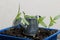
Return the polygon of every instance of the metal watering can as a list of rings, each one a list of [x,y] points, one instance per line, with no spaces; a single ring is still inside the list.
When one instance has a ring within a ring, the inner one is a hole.
[[[38,22],[36,18],[27,18],[25,19],[29,22],[29,26],[28,24],[24,31],[25,34],[29,36],[35,36],[38,30]]]

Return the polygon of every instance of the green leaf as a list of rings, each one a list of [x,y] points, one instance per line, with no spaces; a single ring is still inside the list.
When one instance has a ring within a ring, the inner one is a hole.
[[[28,25],[29,25],[29,22],[24,18],[22,18],[23,22]]]
[[[54,17],[54,20],[60,19],[60,15],[58,15]]]
[[[55,21],[50,15],[50,20],[49,27],[53,26],[56,22]]]
[[[22,19],[24,23],[25,24],[29,25],[29,23],[25,18],[26,16],[24,10],[23,12],[24,18],[22,18]]]
[[[57,23],[55,21],[51,16],[50,18],[50,22]]]
[[[40,22],[44,20],[46,18],[44,17],[39,17],[38,20],[38,22]]]
[[[50,22],[49,27],[53,26],[55,24],[52,22]]]
[[[20,18],[20,14],[17,14],[16,18],[14,19],[16,19]]]
[[[20,10],[20,4],[19,6],[18,13],[15,19],[18,19],[20,16],[21,15]]]
[[[45,27],[47,27],[47,26],[43,21],[38,24],[40,24]]]

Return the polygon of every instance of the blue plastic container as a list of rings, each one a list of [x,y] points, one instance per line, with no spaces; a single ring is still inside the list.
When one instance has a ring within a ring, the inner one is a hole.
[[[12,36],[1,34],[0,35],[0,40],[32,40],[28,38],[24,38]],[[57,40],[57,36],[60,32],[59,29],[57,32],[50,36],[45,38],[45,39],[42,40]],[[1,32],[5,31],[3,30],[8,30],[10,28],[6,28],[1,30],[0,31]],[[55,30],[53,29],[45,29],[48,30]],[[17,25],[18,27],[20,26],[18,25]]]

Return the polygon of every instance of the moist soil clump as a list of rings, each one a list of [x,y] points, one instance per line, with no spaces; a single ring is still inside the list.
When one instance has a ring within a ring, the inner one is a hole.
[[[57,30],[47,30],[43,28],[39,28],[39,29],[35,36],[29,36],[24,34],[23,32],[24,28],[11,28],[7,30],[5,30],[2,32],[0,32],[0,34],[3,34],[13,36],[20,37],[29,38],[33,40],[42,40],[47,37],[48,37],[53,34],[57,32]]]

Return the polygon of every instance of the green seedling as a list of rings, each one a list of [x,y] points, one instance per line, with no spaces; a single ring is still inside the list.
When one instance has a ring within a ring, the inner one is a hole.
[[[54,19],[50,16],[50,22],[49,27],[50,27],[54,25],[56,23]]]
[[[14,26],[18,25],[21,21],[21,16],[20,18],[21,14],[20,9],[20,4],[19,6],[17,16],[15,18],[13,24]]]
[[[55,16],[53,19],[50,15],[50,22],[49,27],[53,26],[56,22],[56,19],[57,21],[60,17],[60,15]]]
[[[18,13],[15,19],[19,20],[17,19],[19,19],[21,14],[20,9],[20,4],[19,6]]]
[[[47,26],[44,22],[45,17],[39,17],[38,22],[40,24],[45,27],[47,27]]]
[[[16,16],[13,24],[16,24],[16,23],[19,24],[19,22],[23,24],[26,24],[29,25],[28,21],[26,21],[25,17],[24,18],[20,17],[22,13],[20,12],[20,5],[19,5],[18,13],[17,16]],[[23,16],[25,16],[25,13],[23,12],[24,15]],[[20,21],[18,22],[18,21]],[[22,21],[24,21],[22,22]]]

